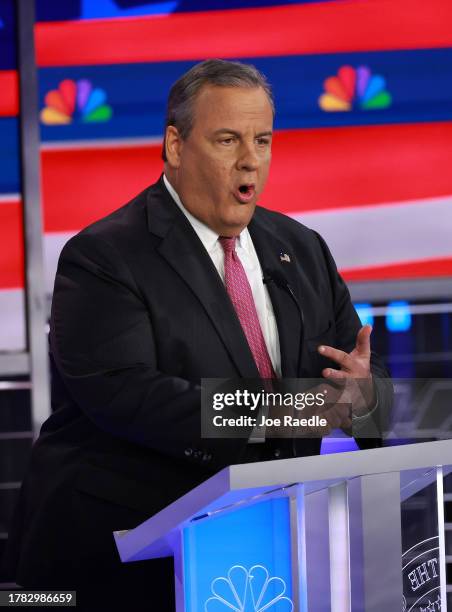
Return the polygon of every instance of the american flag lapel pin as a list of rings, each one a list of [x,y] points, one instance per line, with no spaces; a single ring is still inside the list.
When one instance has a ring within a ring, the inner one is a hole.
[[[286,253],[280,253],[280,261],[283,262],[290,263],[291,261],[290,256]]]

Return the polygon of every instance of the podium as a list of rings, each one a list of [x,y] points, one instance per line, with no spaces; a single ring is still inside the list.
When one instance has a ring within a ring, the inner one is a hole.
[[[122,562],[174,556],[177,612],[293,612],[415,612],[447,610],[446,587],[446,553],[444,507],[444,483],[452,469],[452,439],[345,453],[236,465],[226,468],[132,530],[115,532],[114,536]]]

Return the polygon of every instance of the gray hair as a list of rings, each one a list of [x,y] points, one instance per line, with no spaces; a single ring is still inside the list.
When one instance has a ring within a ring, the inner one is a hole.
[[[264,75],[252,65],[218,59],[211,59],[197,64],[176,81],[171,88],[168,99],[165,126],[165,134],[167,127],[171,125],[177,128],[179,134],[184,141],[188,137],[192,129],[194,120],[193,111],[194,102],[197,95],[203,86],[210,85],[221,87],[235,87],[262,88],[267,95],[274,115],[275,111],[274,101],[271,88]],[[165,147],[165,140],[164,138],[162,153],[162,159],[167,162]]]

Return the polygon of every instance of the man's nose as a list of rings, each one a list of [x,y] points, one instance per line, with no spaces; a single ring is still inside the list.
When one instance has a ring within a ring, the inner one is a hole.
[[[242,170],[256,170],[259,165],[259,158],[257,154],[254,142],[252,143],[243,143],[241,147],[239,152],[239,156],[237,162],[238,168]]]

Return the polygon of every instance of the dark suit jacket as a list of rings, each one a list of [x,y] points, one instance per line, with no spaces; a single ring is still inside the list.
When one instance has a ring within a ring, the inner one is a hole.
[[[23,487],[9,546],[9,562],[17,568],[16,578],[22,585],[41,584],[62,565],[75,576],[82,566],[110,562],[113,548],[111,530],[131,528],[222,468],[242,460],[247,440],[209,440],[200,438],[200,378],[258,378],[258,373],[241,327],[221,279],[192,227],[173,201],[161,179],[121,209],[85,229],[66,244],[61,255],[56,278],[50,330],[53,414],[42,428]],[[286,216],[257,207],[249,229],[263,269],[277,270],[285,275],[304,312],[304,328],[295,301],[285,289],[271,282],[268,287],[277,320],[284,377],[319,377],[328,361],[316,352],[320,342],[351,351],[361,325],[326,245],[318,234]],[[281,441],[277,443],[279,458],[315,454],[320,450],[320,439],[303,439],[294,445]],[[260,445],[256,459],[275,458],[275,441]],[[381,362],[373,355],[372,366],[375,376],[387,376]],[[280,262],[282,253],[289,254],[291,262]]]

